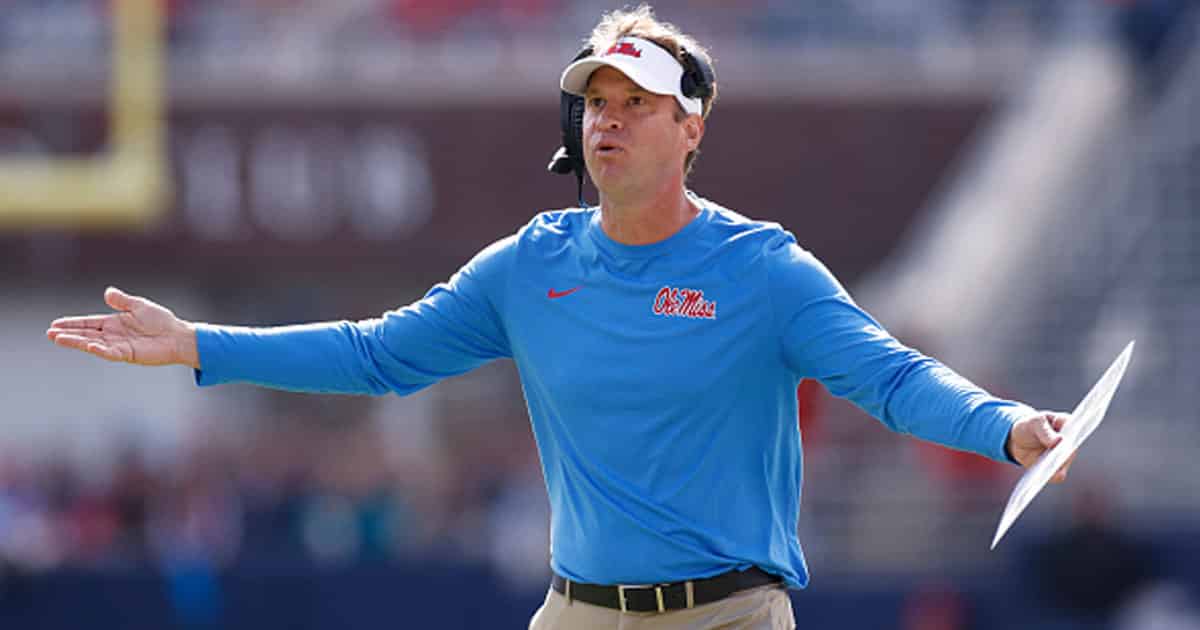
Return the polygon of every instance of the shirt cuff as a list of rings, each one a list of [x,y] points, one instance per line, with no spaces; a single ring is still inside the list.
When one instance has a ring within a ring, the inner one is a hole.
[[[1009,439],[1013,427],[1017,422],[1037,413],[1034,409],[1021,403],[1012,403],[1000,410],[1004,420],[996,424],[1002,428],[1002,433],[999,437],[999,454],[998,461],[1005,461],[1018,466],[1022,466],[1012,455],[1008,449]]]
[[[225,354],[222,349],[218,327],[210,324],[196,323],[195,328],[197,354],[201,368],[192,370],[196,386],[210,386],[226,382],[219,377],[219,369]]]

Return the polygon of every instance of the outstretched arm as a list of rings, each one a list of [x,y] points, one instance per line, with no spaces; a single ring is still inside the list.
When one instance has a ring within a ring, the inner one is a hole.
[[[512,356],[500,313],[511,259],[513,236],[488,246],[446,282],[436,285],[419,301],[371,320],[326,322],[278,327],[223,326],[183,321],[159,304],[109,288],[104,298],[118,313],[58,319],[46,333],[57,344],[94,354],[106,359],[148,365],[184,364],[193,367],[198,385],[241,382],[290,391],[359,394],[411,393],[449,376],[460,374],[493,359]]]
[[[53,321],[46,333],[49,339],[59,346],[79,350],[112,361],[151,366],[178,364],[200,369],[194,326],[189,322],[178,318],[172,311],[146,298],[130,295],[114,287],[109,287],[104,294],[105,301],[116,313],[58,318]]]
[[[817,378],[835,395],[849,399],[894,430],[958,449],[972,451],[999,461],[1014,461],[1027,468],[1062,440],[1059,432],[1070,417],[1066,414],[1037,411],[1021,403],[996,398],[933,359],[902,345],[855,303],[823,265],[788,239],[780,239],[771,255],[769,271],[778,310],[785,358],[798,375]],[[1070,460],[1054,475],[1055,482],[1064,480]]]

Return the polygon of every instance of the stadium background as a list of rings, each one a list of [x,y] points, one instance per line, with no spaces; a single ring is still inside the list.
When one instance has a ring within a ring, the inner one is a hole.
[[[513,231],[536,212],[573,203],[574,182],[543,170],[558,141],[556,76],[607,3],[575,0],[8,0],[0,10],[0,587],[0,628],[132,628],[523,627],[546,591],[548,508],[515,372],[503,361],[405,399],[291,395],[235,386],[198,391],[187,371],[106,364],[49,346],[41,332],[58,315],[100,311],[102,289],[111,283],[166,303],[185,319],[266,325],[374,315],[419,297],[487,243]],[[809,382],[800,387],[807,476],[800,532],[814,574],[811,588],[792,594],[801,628],[1200,628],[1200,473],[1194,454],[1200,442],[1194,399],[1200,306],[1200,50],[1195,43],[1195,3],[1182,0],[723,2],[673,0],[656,4],[660,15],[698,36],[714,50],[722,92],[691,184],[696,191],[753,217],[780,221],[824,261],[893,333],[998,393],[1047,408],[1070,409],[1128,339],[1139,340],[1129,375],[1066,485],[1046,491],[993,553],[986,550],[1016,471],[898,437]]]

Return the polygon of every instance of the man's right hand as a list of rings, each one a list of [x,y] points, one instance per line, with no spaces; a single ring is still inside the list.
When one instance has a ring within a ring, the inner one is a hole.
[[[183,364],[200,369],[195,331],[192,324],[177,317],[168,309],[145,298],[129,295],[114,287],[109,287],[104,294],[105,303],[118,312],[113,314],[66,317],[54,320],[47,331],[48,338],[59,346],[76,349],[108,360],[152,366],[157,365]]]

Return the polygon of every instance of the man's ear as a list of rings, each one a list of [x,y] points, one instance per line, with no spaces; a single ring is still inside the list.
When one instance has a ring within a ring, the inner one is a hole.
[[[699,115],[693,114],[687,116],[683,122],[685,137],[689,152],[697,150],[705,132],[705,120]]]

